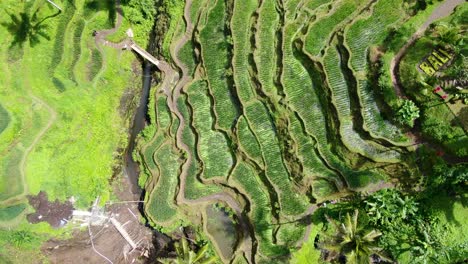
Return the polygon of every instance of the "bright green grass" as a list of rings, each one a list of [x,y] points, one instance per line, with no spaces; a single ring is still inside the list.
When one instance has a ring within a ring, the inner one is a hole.
[[[30,101],[20,95],[19,100],[24,99],[21,110],[17,112],[18,106],[13,106],[14,101],[8,101],[7,104],[12,105],[14,112],[13,111],[14,123],[0,137],[0,142],[3,143],[1,149],[2,153],[0,165],[0,201],[14,196],[21,195],[25,191],[22,171],[21,170],[21,165],[27,151],[50,117],[50,115],[41,103],[35,100]],[[22,74],[20,72],[14,72],[14,76]]]
[[[0,172],[2,176],[0,179],[0,202],[14,196],[21,194],[24,190],[23,183],[19,166],[21,162],[23,155],[23,151],[16,147],[6,156],[1,158],[1,170]]]
[[[277,54],[275,44],[276,40],[275,36],[279,21],[279,15],[276,10],[275,1],[263,1],[261,6],[259,9],[258,26],[258,30],[255,36],[256,45],[257,47],[254,52],[256,65],[258,72],[258,78],[261,84],[263,90],[266,94],[271,95],[276,94],[276,88],[274,84]]]
[[[8,112],[0,103],[0,134],[7,128],[11,120]]]
[[[73,59],[70,66],[72,73],[73,78],[72,78],[76,83],[76,78],[74,73],[73,70],[81,56],[81,36],[82,36],[85,25],[85,20],[82,19],[78,20],[77,25],[73,34],[73,44],[74,42],[73,49]]]
[[[224,25],[226,18],[226,9],[224,1],[218,0],[216,4],[211,10],[208,17],[208,21],[205,27],[200,31],[200,40],[202,47],[202,54],[208,78],[210,89],[214,97],[214,109],[217,114],[217,118],[216,122],[218,126],[226,131],[230,129],[237,115],[237,110],[234,104],[231,93],[226,74],[228,66],[228,45],[224,33]]]
[[[170,144],[164,144],[155,154],[155,160],[160,169],[160,173],[156,187],[151,192],[148,196],[145,210],[152,221],[158,224],[163,225],[168,222],[175,220],[177,214],[177,210],[174,206],[175,193],[178,180],[179,165],[178,160],[179,156],[174,153]]]
[[[23,212],[26,208],[26,204],[20,204],[16,205],[5,207],[0,208],[0,222],[3,221],[7,221],[11,220],[15,218]]]
[[[271,205],[268,194],[265,190],[265,187],[255,173],[253,169],[243,163],[239,163],[233,172],[231,179],[230,179],[241,187],[249,198],[252,207],[251,208],[250,216],[254,225],[255,235],[259,244],[259,256],[257,256],[257,260],[263,258],[267,259],[275,256],[282,255],[288,250],[284,247],[280,246],[274,244],[272,238],[273,235],[271,213]]]
[[[213,120],[211,113],[211,106],[209,98],[207,95],[208,90],[205,81],[195,81],[189,88],[189,102],[193,110],[193,126],[197,129],[199,138],[197,148],[199,156],[204,165],[203,176],[208,179],[215,177],[227,177],[230,169],[233,165],[233,158],[226,139],[222,133],[212,130]]]
[[[319,56],[321,50],[325,47],[334,28],[351,15],[358,7],[358,3],[354,0],[345,0],[336,4],[340,5],[333,8],[337,9],[330,15],[324,18],[318,18],[320,19],[309,27],[307,37],[306,36],[305,49],[306,51],[313,56]]]
[[[351,111],[351,99],[348,86],[344,76],[340,68],[340,58],[337,49],[334,47],[330,47],[327,52],[324,58],[324,68],[327,75],[327,80],[332,93],[332,102],[335,106],[338,114],[340,125],[340,135],[345,146],[350,150],[361,154],[377,162],[398,162],[400,154],[397,151],[388,149],[373,142],[362,139],[358,133],[354,130],[353,119],[353,115]]]
[[[17,153],[15,158],[4,157],[10,161],[1,164],[10,166],[3,169],[18,175],[18,169],[14,169],[13,162],[17,168],[22,159],[19,152],[26,149],[51,118],[51,114],[41,102],[33,102],[39,115],[34,117],[24,105],[30,104],[29,94],[35,94],[57,112],[57,118],[28,156],[26,162],[26,177],[31,193],[36,193],[40,190],[48,191],[50,199],[58,198],[63,199],[73,195],[78,198],[78,206],[88,205],[99,194],[105,199],[109,193],[108,180],[112,174],[115,150],[126,144],[126,132],[123,126],[123,121],[118,112],[120,97],[133,73],[129,64],[135,57],[130,53],[122,53],[119,57],[117,52],[109,48],[104,48],[105,58],[98,55],[90,56],[91,52],[95,47],[90,31],[101,28],[107,23],[100,20],[106,17],[105,11],[100,11],[84,24],[73,18],[74,13],[79,12],[84,2],[76,0],[74,9],[67,1],[57,3],[65,9],[64,13],[47,20],[49,40],[41,37],[39,43],[31,48],[27,42],[23,44],[23,57],[17,57],[15,63],[6,63],[9,43],[12,38],[4,27],[0,27],[0,33],[5,37],[1,39],[0,57],[2,68],[2,76],[0,100],[12,117],[11,125],[0,135],[0,151],[13,147],[11,153]],[[95,74],[95,86],[83,77],[88,70],[84,61],[85,56],[90,63],[102,58],[101,64],[107,67],[96,67],[100,74]],[[55,9],[49,8],[50,4],[35,1],[29,9],[30,14],[39,6],[41,6],[36,16],[40,19],[56,14]],[[23,5],[13,1],[2,1],[1,7],[8,7],[9,12],[19,13],[23,9]],[[0,23],[11,23],[9,16],[1,16]],[[82,32],[79,55],[77,42],[78,32]],[[18,150],[11,144],[19,138]],[[71,71],[76,73],[76,83],[72,80]],[[58,74],[54,85],[53,73]],[[54,87],[60,83],[60,91]]]
[[[236,85],[237,93],[241,102],[247,102],[254,98],[255,93],[254,92],[250,81],[249,66],[249,52],[251,51],[250,38],[250,31],[251,17],[257,8],[257,0],[247,0],[245,1],[235,1],[234,4],[233,16],[231,22],[232,37],[235,51],[233,58],[233,72]]]
[[[466,234],[468,234],[468,223],[466,220],[468,217],[468,209],[465,205],[468,198],[466,194],[462,194],[461,197],[450,197],[444,194],[439,195],[431,198],[431,204],[433,209],[438,211],[438,217],[440,221],[440,226],[447,225],[448,228],[445,234],[445,238],[442,242],[445,250],[449,252],[452,258],[451,261],[455,262],[457,261],[461,261],[468,258],[468,254]]]
[[[254,133],[257,137],[262,150],[266,167],[266,174],[270,181],[275,186],[279,196],[281,209],[286,215],[294,215],[302,213],[305,208],[306,201],[302,196],[295,191],[289,178],[289,174],[284,165],[278,139],[276,136],[274,126],[265,106],[258,101],[245,108],[247,118]]]
[[[321,230],[323,225],[322,223],[315,225],[314,223],[310,233],[309,238],[302,246],[298,251],[294,252],[292,257],[291,264],[316,264],[321,263],[321,251],[315,248],[315,240],[318,234]]]
[[[107,70],[97,82],[98,89],[89,84],[74,89],[70,87],[58,99],[51,91],[41,90],[37,93],[43,93],[59,114],[56,123],[45,135],[28,159],[27,168],[28,181],[31,185],[31,192],[36,193],[40,190],[49,190],[49,195],[52,199],[56,197],[63,199],[71,195],[78,197],[78,202],[82,205],[86,204],[96,196],[101,195],[105,198],[109,193],[107,180],[112,174],[113,154],[116,148],[125,144],[126,140],[125,128],[121,126],[122,120],[117,111],[119,104],[119,95],[125,87],[123,83],[131,76],[130,64],[118,64],[114,62],[117,52],[109,48],[104,49],[113,65]],[[132,54],[124,54],[124,61],[129,62],[133,59]],[[45,82],[38,76],[34,76],[35,83],[40,84]],[[69,163],[70,159],[76,162]]]
[[[308,1],[306,4],[306,7],[312,10],[313,10],[322,5],[324,5],[330,2],[332,0],[316,0],[312,1]]]

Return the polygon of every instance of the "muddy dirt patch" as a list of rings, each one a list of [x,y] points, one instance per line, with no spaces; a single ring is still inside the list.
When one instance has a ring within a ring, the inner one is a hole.
[[[29,204],[37,211],[31,214],[27,214],[27,220],[31,223],[48,222],[53,228],[58,228],[66,224],[72,217],[73,207],[72,203],[68,201],[64,202],[61,202],[56,199],[54,202],[48,200],[48,197],[46,192],[41,191],[37,196],[28,195]]]

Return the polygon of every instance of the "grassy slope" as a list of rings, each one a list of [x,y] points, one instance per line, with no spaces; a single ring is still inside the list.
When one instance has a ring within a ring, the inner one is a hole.
[[[0,135],[0,186],[1,200],[22,192],[20,166],[24,157],[26,177],[29,193],[34,194],[42,190],[46,191],[51,199],[75,196],[79,206],[86,206],[99,195],[106,200],[110,192],[108,181],[113,173],[112,167],[116,160],[116,149],[126,145],[126,134],[124,118],[119,113],[120,97],[132,77],[131,62],[136,58],[130,53],[119,53],[109,48],[104,48],[103,62],[94,70],[100,74],[93,82],[89,81],[87,75],[94,62],[91,54],[95,47],[91,32],[108,26],[106,10],[97,12],[83,20],[83,0],[76,0],[74,8],[65,1],[55,1],[67,11],[45,21],[48,39],[40,37],[40,42],[31,47],[26,40],[22,48],[9,48],[14,35],[3,26],[0,27],[1,40],[0,55],[0,102],[9,113],[10,123]],[[23,12],[31,14],[38,9],[36,16],[40,19],[56,14],[56,10],[44,1],[32,1],[20,3],[16,1],[2,1],[0,7],[9,13],[17,14]],[[19,210],[5,209],[2,204],[2,219],[9,219],[16,214]],[[5,24],[12,22],[9,16],[1,16],[0,23]],[[31,146],[41,130],[45,132],[35,145]],[[38,232],[40,225],[34,225],[29,228],[32,232]],[[23,152],[28,149],[32,150],[26,157]],[[22,219],[17,219],[16,224],[21,223]],[[49,129],[46,125],[53,120]],[[55,111],[57,118],[52,120]],[[53,76],[61,82],[54,81]],[[7,185],[9,192],[4,191]],[[65,30],[65,35],[59,32]]]

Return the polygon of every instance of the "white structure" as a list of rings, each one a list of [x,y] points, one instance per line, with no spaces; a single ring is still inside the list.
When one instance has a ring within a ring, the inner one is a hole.
[[[59,6],[52,1],[51,0],[47,0],[48,2],[61,11],[63,11]]]
[[[130,47],[131,48],[136,52],[146,59],[152,63],[157,66],[159,65],[159,61],[145,50],[138,46],[137,44],[133,43],[132,43]]]

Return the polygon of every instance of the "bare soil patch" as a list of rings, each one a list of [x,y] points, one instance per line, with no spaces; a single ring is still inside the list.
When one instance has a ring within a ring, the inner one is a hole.
[[[36,196],[28,195],[27,197],[31,206],[37,211],[31,214],[27,214],[27,220],[31,223],[48,222],[53,228],[58,228],[66,224],[72,217],[73,206],[71,202],[67,201],[63,202],[56,200],[52,202],[48,200],[47,192],[42,191]]]
[[[117,203],[105,205],[105,211],[113,216],[118,222],[122,224],[129,235],[137,244],[137,248],[133,250],[126,240],[122,236],[109,220],[106,220],[103,225],[77,228],[72,235],[71,239],[64,240],[56,239],[52,239],[43,244],[42,251],[51,264],[77,264],[86,263],[90,264],[115,263],[147,263],[148,257],[165,248],[170,241],[161,235],[157,234],[140,222],[140,215],[137,202]],[[126,176],[120,176],[113,181],[114,188],[114,192],[121,201],[139,201],[139,194],[131,193],[131,186]],[[101,254],[110,260],[110,262],[98,254]]]

